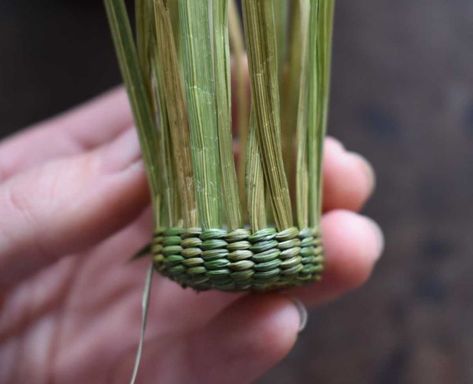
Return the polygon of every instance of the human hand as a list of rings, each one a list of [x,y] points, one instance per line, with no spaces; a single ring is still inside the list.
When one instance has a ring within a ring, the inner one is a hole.
[[[128,263],[130,256],[150,239],[152,230],[146,181],[126,96],[122,90],[115,90],[63,116],[45,122],[0,143],[0,383],[126,383],[131,373],[139,333],[141,296],[147,261]],[[383,248],[383,240],[379,228],[370,220],[357,214],[373,190],[374,176],[370,166],[361,156],[346,151],[338,141],[329,138],[326,143],[324,157],[324,214],[322,226],[327,263],[322,283],[295,289],[284,294],[248,295],[208,292],[197,294],[163,278],[159,278],[153,288],[144,355],[140,378],[144,382],[175,383],[247,383],[260,376],[285,356],[295,344],[301,315],[289,297],[299,298],[308,306],[314,307],[361,285],[368,277]]]

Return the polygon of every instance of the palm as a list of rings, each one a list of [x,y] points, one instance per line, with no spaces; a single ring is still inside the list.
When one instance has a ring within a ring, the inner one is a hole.
[[[141,320],[140,302],[148,261],[129,262],[130,257],[148,238],[143,219],[89,251],[68,257],[9,294],[9,304],[2,315],[7,318],[15,318],[14,324],[24,324],[14,333],[21,336],[23,345],[33,345],[38,338],[49,345],[49,354],[42,356],[43,364],[39,364],[37,372],[30,371],[27,375],[33,375],[37,378],[43,375],[45,381],[53,378],[56,382],[79,383],[99,383],[110,382],[110,378],[116,378],[118,383],[130,374]],[[158,343],[165,343],[167,352],[180,343],[179,339],[204,325],[223,308],[238,297],[234,295],[211,292],[198,295],[159,278],[154,286],[151,319],[147,332]],[[27,293],[42,291],[43,301],[37,302],[38,297]],[[187,372],[195,381],[197,372]],[[163,356],[156,356],[156,362],[163,362]],[[21,301],[21,308],[12,305]],[[34,306],[36,312],[31,317],[31,310]],[[11,329],[5,329],[5,333],[12,333]]]

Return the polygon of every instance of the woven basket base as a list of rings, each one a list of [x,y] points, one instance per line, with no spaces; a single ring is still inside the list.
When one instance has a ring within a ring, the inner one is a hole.
[[[278,232],[273,228],[266,228],[253,233],[245,229],[239,229],[229,232],[223,229],[202,230],[198,228],[169,228],[157,231],[153,239],[152,248],[154,266],[157,271],[182,285],[200,291],[212,289],[227,291],[265,291],[292,287],[320,280],[324,265],[323,250],[319,231],[313,228],[299,229],[294,227]]]

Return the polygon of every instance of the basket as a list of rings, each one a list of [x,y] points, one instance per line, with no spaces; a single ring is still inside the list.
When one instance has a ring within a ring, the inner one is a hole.
[[[287,1],[243,0],[241,13],[235,2],[224,0],[189,1],[185,0],[135,0],[136,30],[133,34],[123,0],[105,0],[113,37],[139,135],[152,198],[155,232],[149,248],[156,271],[182,285],[196,290],[263,291],[288,288],[320,280],[324,267],[323,249],[320,230],[322,178],[322,150],[327,125],[334,0],[307,0]],[[234,161],[233,144],[239,144],[239,161]],[[232,99],[236,99],[236,113],[232,120]],[[245,44],[248,60],[248,71],[245,65]]]

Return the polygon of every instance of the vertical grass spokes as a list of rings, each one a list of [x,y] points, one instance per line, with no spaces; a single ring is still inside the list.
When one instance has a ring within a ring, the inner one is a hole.
[[[322,13],[320,16],[320,21],[322,33],[319,34],[318,39],[317,46],[320,47],[322,67],[321,71],[322,85],[322,112],[320,116],[321,121],[320,126],[319,135],[317,139],[323,150],[324,139],[326,135],[328,124],[328,119],[330,99],[331,70],[332,64],[332,53],[333,35],[335,4],[335,0],[330,0],[323,3]],[[321,168],[322,162],[320,160],[318,172],[319,176],[318,191],[318,203],[317,212],[321,215],[322,205],[322,172]]]
[[[145,82],[145,84],[149,89],[151,86],[150,78],[151,74],[151,57],[150,55],[154,41],[153,37],[154,37],[153,3],[147,0],[135,0],[135,8],[136,42],[138,58],[142,69]]]
[[[257,231],[267,226],[265,190],[260,150],[257,136],[255,111],[252,109],[250,113],[250,124],[248,143],[248,153],[249,155],[246,164],[246,181],[249,223],[253,231]]]
[[[323,144],[327,123],[330,76],[331,54],[331,39],[333,24],[334,0],[318,0],[311,3],[309,26],[308,69],[308,90],[307,147],[308,173],[309,226],[318,227],[320,219],[322,202],[322,160]]]
[[[322,201],[322,151],[328,116],[334,0],[243,0],[243,17],[250,76],[246,75],[243,40],[238,7],[234,0],[135,0],[136,34],[132,33],[124,0],[104,0],[122,73],[129,95],[139,135],[155,208],[157,225],[172,226],[237,229],[248,221],[254,231],[271,224],[282,230],[297,225],[301,227],[315,227],[319,225]],[[238,176],[233,155],[230,41],[235,62],[237,108],[237,135],[242,146]],[[247,98],[247,80],[251,85],[251,104]],[[295,202],[291,204],[290,186],[294,188]],[[293,217],[292,207],[296,211],[296,222]],[[294,156],[294,141],[298,147]],[[251,119],[247,107],[251,105]]]
[[[249,128],[249,109],[250,103],[248,99],[248,77],[246,56],[244,44],[243,34],[238,7],[235,0],[231,0],[229,4],[229,28],[230,42],[232,50],[233,72],[233,83],[235,87],[236,113],[236,123],[234,122],[238,138],[239,148],[238,180],[239,186],[239,194],[241,206],[245,208],[246,200],[245,185],[246,163],[247,158],[246,153]],[[244,220],[248,217],[245,214],[246,210],[243,209],[242,215]]]
[[[201,225],[204,229],[213,228],[221,227],[220,192],[220,178],[218,137],[213,72],[212,39],[210,28],[212,19],[211,0],[193,1],[179,0],[179,14],[181,46],[183,61],[182,65],[187,98],[190,128],[190,142],[193,159],[197,206]]]
[[[299,72],[291,68],[288,80],[290,84],[290,92],[295,92],[298,87],[298,101],[296,105],[297,111],[296,121],[297,127],[297,149],[296,172],[296,204],[298,227],[305,228],[309,226],[309,189],[307,141],[307,112],[309,108],[308,101],[307,63],[308,37],[308,32],[310,9],[310,0],[298,0],[298,5],[294,12],[293,19],[298,21],[297,27],[293,26],[291,39],[295,44],[296,40],[300,45],[299,50],[292,46],[291,53],[291,60],[300,62],[300,68]],[[286,113],[287,123],[292,122],[294,105],[288,105]],[[295,103],[293,100],[288,103]]]
[[[304,47],[303,39],[307,38],[307,24],[304,20],[308,18],[309,0],[304,1],[296,0],[291,3],[288,26],[288,35],[285,41],[280,42],[280,45],[287,40],[286,48],[284,50],[284,54],[280,60],[281,66],[280,72],[281,92],[281,121],[282,143],[283,157],[290,188],[295,186],[297,172],[293,172],[296,168],[296,158],[295,154],[296,150],[296,139],[298,107],[300,104],[300,90],[306,87],[305,83],[301,82],[302,65],[303,65],[302,55]],[[296,208],[296,199],[293,198],[293,208]],[[291,197],[295,197],[295,193],[291,189]],[[307,5],[303,10],[304,5]]]
[[[152,112],[151,102],[145,83],[145,79],[141,70],[130,24],[125,5],[124,0],[105,0],[106,9],[122,75],[126,86],[137,127],[144,160],[150,186],[153,201],[155,202],[160,193],[160,187],[156,175],[158,171],[157,166],[159,162],[157,153],[158,145],[154,119]]]
[[[154,0],[154,7],[156,28],[157,58],[158,72],[162,74],[160,81],[162,85],[162,97],[168,122],[166,131],[171,139],[172,162],[175,170],[176,182],[184,226],[189,227],[197,225],[193,171],[189,141],[189,131],[187,113],[183,87],[179,70],[179,64],[174,39],[169,10],[166,6],[164,0]]]
[[[216,105],[218,137],[218,141],[220,158],[220,166],[222,185],[222,211],[225,216],[225,221],[230,229],[234,229],[239,228],[242,224],[240,208],[240,201],[238,191],[238,184],[236,171],[233,154],[232,129],[231,104],[230,53],[228,25],[228,0],[213,0],[212,6],[213,18],[213,51]]]
[[[275,21],[274,16],[273,2],[262,0],[243,0],[243,16],[246,34],[252,94],[256,119],[256,128],[266,189],[277,228],[281,230],[293,226],[292,210],[288,185],[284,169],[281,145],[279,92]]]

